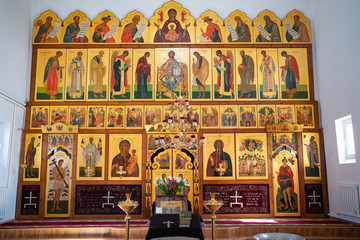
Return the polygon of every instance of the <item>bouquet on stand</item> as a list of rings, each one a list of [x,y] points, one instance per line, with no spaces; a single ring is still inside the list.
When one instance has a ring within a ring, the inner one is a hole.
[[[180,193],[183,188],[191,186],[185,178],[178,177],[174,177],[170,176],[166,178],[160,177],[162,178],[157,177],[154,182],[156,185],[156,187],[160,189],[162,195],[176,195]]]

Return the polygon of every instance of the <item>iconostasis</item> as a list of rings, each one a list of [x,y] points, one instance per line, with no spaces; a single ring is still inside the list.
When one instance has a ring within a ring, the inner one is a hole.
[[[208,200],[211,192],[216,192],[216,198],[223,201],[224,205],[218,212],[218,217],[290,217],[321,217],[327,214],[327,195],[322,130],[319,126],[318,102],[314,98],[314,89],[310,21],[301,12],[294,10],[281,20],[272,12],[265,10],[252,20],[239,10],[232,12],[224,20],[215,12],[207,10],[196,19],[177,2],[171,1],[156,10],[149,20],[136,10],[127,14],[104,11],[91,20],[83,12],[75,11],[63,20],[50,10],[44,12],[33,22],[33,51],[30,100],[27,106],[26,123],[23,136],[18,192],[17,219],[68,218],[116,218],[123,213],[117,206],[117,202],[124,200],[126,192],[132,192],[132,198],[140,203],[133,213],[133,218],[148,218],[151,214],[151,206],[156,197],[155,179],[164,175],[185,177],[190,183],[188,197],[195,212],[206,215],[210,213],[202,207],[203,200]],[[197,123],[200,129],[192,133],[198,138],[205,137],[207,141],[202,148],[176,150],[158,148],[155,139],[161,136],[167,144],[173,141],[173,134],[163,129],[162,122],[172,116],[167,105],[181,95],[191,101],[192,109],[183,116],[189,124]],[[218,172],[219,167],[224,169],[222,175]],[[126,16],[120,20],[117,15]]]

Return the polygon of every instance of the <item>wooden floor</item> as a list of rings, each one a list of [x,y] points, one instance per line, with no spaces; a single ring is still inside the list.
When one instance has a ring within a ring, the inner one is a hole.
[[[254,240],[253,236],[260,233],[271,232],[280,232],[296,234],[304,237],[308,240],[356,240],[360,240],[360,225],[356,224],[336,225],[312,225],[308,226],[298,225],[300,226],[294,225],[284,226],[255,224],[247,225],[246,224],[241,226],[226,226],[216,227],[216,239],[219,240],[229,239],[246,240]],[[113,227],[76,227],[72,228],[66,227],[56,227],[46,228],[32,227],[30,228],[20,228],[0,229],[0,239],[78,239],[98,240],[99,239],[125,239],[125,230],[123,227],[119,228]],[[130,228],[130,240],[144,240],[148,230],[147,227],[140,226],[142,227],[134,227]],[[205,239],[211,239],[211,225],[208,224],[203,230],[203,232]]]

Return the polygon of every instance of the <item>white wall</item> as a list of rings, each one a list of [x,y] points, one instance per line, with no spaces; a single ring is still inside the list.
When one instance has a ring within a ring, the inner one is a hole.
[[[338,205],[337,183],[341,182],[354,183],[360,184],[360,106],[359,102],[360,80],[359,67],[360,61],[359,57],[360,49],[359,38],[360,40],[360,22],[358,16],[360,9],[360,1],[356,0],[322,0],[313,2],[314,14],[313,23],[313,36],[315,36],[317,75],[318,88],[324,135],[328,182],[330,214],[337,217]],[[357,154],[357,163],[344,165],[339,165],[338,160],[335,126],[334,120],[351,114],[352,118],[355,140],[355,146]],[[360,219],[347,219],[355,221],[360,223]]]
[[[30,19],[30,12],[31,2],[27,0],[13,0],[9,1],[5,0],[0,0],[0,21],[2,32],[0,39],[1,52],[0,65],[1,74],[0,79],[0,92],[24,104],[29,99],[30,79],[30,65],[31,57],[30,53],[31,49],[30,38],[31,40],[30,30],[32,27],[32,23]]]
[[[0,39],[1,52],[0,65],[0,123],[8,128],[4,131],[9,134],[7,137],[8,144],[4,143],[2,147],[6,146],[6,149],[1,149],[0,170],[0,188],[1,192],[6,192],[6,202],[0,202],[0,207],[5,203],[5,214],[0,221],[3,222],[15,218],[15,211],[17,196],[18,175],[21,138],[21,134],[24,122],[25,110],[24,106],[29,97],[30,81],[30,71],[31,49],[30,38],[31,40],[30,30],[32,26],[30,19],[30,12],[31,2],[26,0],[14,0],[10,1],[0,0],[0,22],[2,31],[2,35]],[[3,138],[5,134],[1,136]]]

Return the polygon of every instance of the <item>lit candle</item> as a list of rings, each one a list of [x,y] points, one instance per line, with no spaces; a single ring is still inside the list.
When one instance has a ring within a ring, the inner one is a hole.
[[[173,118],[171,117],[168,118],[168,123],[171,124],[173,122]]]
[[[179,101],[177,100],[174,101],[174,106],[177,107],[179,106]]]
[[[161,144],[165,144],[164,137],[160,137],[160,142]]]
[[[192,123],[193,126],[197,127],[197,120],[195,118]]]
[[[155,139],[155,144],[158,145],[160,140],[160,138],[158,137],[156,138]]]
[[[200,140],[200,144],[204,144],[205,142],[205,137],[201,137]]]
[[[180,117],[180,123],[184,123],[185,121],[185,117]]]
[[[163,120],[163,126],[165,127],[167,125],[167,121],[165,120]]]
[[[194,142],[196,141],[196,139],[195,135],[191,135],[191,142],[195,143]]]
[[[185,106],[189,106],[190,103],[189,100],[185,99],[187,100],[184,100]]]
[[[174,136],[174,142],[177,143],[179,142],[179,136]]]
[[[168,104],[169,109],[170,108],[172,108],[172,103],[170,101]]]

